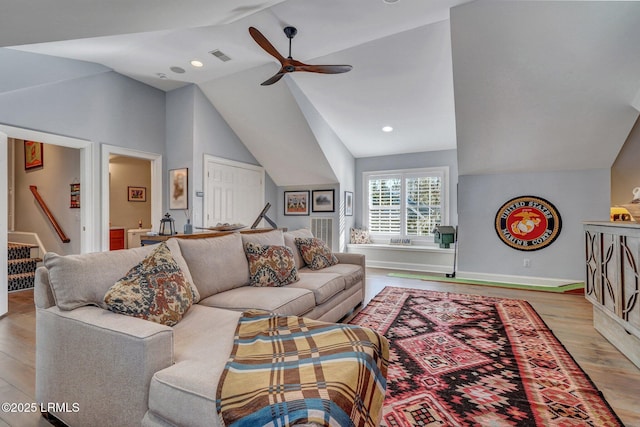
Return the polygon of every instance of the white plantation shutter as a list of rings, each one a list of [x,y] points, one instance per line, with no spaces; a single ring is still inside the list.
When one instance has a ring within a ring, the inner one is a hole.
[[[438,176],[410,176],[405,179],[407,208],[405,216],[406,224],[406,234],[409,236],[422,236],[431,235],[436,225],[442,225],[441,205],[442,177]]]
[[[395,234],[400,233],[401,227],[401,181],[399,177],[389,176],[384,177],[375,177],[369,180],[369,228],[370,232],[379,233],[391,233]]]
[[[411,170],[364,173],[364,183],[367,203],[364,221],[374,239],[407,238],[418,240],[431,235],[436,225],[444,225],[446,217],[446,182],[449,168],[415,169]]]

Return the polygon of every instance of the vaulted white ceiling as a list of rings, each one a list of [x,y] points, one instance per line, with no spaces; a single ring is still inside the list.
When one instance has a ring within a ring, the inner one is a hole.
[[[610,168],[639,114],[632,104],[640,89],[640,2],[476,2],[452,9],[451,16],[459,169],[461,174],[470,174],[518,171],[544,171]]]
[[[197,84],[279,186],[334,180],[330,158],[326,158],[290,87],[304,95],[355,158],[458,148],[459,174],[514,171],[610,167],[639,112],[631,107],[640,90],[640,2],[401,0],[389,5],[380,0],[299,0],[252,2],[245,0],[187,0],[177,3],[169,0],[69,1],[24,0],[3,6],[3,16],[10,16],[0,27],[0,44],[16,49],[97,63],[167,92],[191,83]],[[271,87],[258,85],[277,71],[279,64],[253,41],[246,28],[256,26],[285,57],[289,44],[281,29],[289,24],[299,28],[292,47],[292,57],[313,64],[350,64],[355,68],[350,73],[335,75],[293,73]],[[223,63],[208,53],[218,48],[232,59]],[[281,166],[284,157],[294,166],[284,173]],[[194,58],[205,63],[197,70],[188,64]],[[380,132],[383,125],[394,126],[393,133]],[[170,67],[183,67],[185,73],[175,73]]]

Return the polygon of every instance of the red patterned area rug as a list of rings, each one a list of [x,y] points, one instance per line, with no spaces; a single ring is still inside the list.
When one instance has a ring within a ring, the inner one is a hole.
[[[623,425],[583,370],[576,363],[527,301],[392,287],[385,287],[350,323],[369,327],[385,335],[390,343],[390,361],[382,425],[390,427],[411,426],[495,426],[588,426],[599,427]]]

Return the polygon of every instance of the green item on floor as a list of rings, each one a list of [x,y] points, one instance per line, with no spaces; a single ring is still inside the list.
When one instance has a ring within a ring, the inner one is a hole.
[[[579,282],[554,286],[532,285],[484,281],[441,276],[421,274],[393,273],[389,273],[388,276],[428,281],[475,285],[481,285],[519,289],[563,293],[578,293],[584,289],[584,282]]]

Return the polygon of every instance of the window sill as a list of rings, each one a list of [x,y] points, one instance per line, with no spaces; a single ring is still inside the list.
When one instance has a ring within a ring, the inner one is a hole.
[[[439,273],[448,274],[453,273],[454,267],[455,250],[453,247],[449,248],[441,248],[435,244],[411,245],[381,244],[347,244],[347,252],[364,254],[367,267]]]

